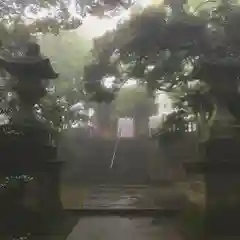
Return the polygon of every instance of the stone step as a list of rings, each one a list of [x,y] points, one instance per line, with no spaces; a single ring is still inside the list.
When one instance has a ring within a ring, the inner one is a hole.
[[[110,183],[147,184],[149,181],[149,173],[148,171],[150,158],[154,157],[155,146],[154,143],[148,139],[134,140],[125,139],[120,141],[113,162],[112,168],[110,168],[112,161],[116,140],[85,139],[85,142],[82,138],[81,140],[73,142],[69,145],[67,150],[68,154],[66,154],[66,147],[65,150],[65,156],[71,156],[66,161],[65,169],[63,167],[63,175],[64,181],[90,182],[94,182],[99,184],[104,183]],[[64,156],[64,151],[62,155]]]

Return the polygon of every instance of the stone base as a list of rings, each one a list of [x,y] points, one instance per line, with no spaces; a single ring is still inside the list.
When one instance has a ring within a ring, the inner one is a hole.
[[[187,170],[191,173],[203,173],[205,177],[206,195],[206,209],[205,236],[204,240],[221,239],[230,239],[229,236],[232,236],[240,240],[240,174],[240,164],[237,162],[231,162],[215,161],[213,162],[203,162],[187,164]]]

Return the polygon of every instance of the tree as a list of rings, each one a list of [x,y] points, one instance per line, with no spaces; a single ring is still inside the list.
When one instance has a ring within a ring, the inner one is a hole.
[[[101,18],[104,17],[109,17],[113,16],[123,9],[129,8],[132,4],[132,0],[118,0],[110,1],[106,0],[102,1],[94,1],[78,0],[74,1],[56,0],[45,0],[23,1],[6,0],[0,3],[0,7],[1,11],[0,16],[0,45],[2,45],[1,54],[18,54],[23,52],[27,42],[30,40],[36,41],[36,37],[43,34],[50,33],[57,35],[63,30],[68,30],[75,29],[81,25],[83,21],[83,18],[90,14]],[[75,87],[71,89],[70,85],[66,84],[62,81],[59,88],[62,89],[70,102],[74,102],[83,96],[82,86],[75,84]],[[11,88],[6,85],[11,85],[11,81],[7,80],[0,90],[1,108],[9,114],[9,109],[12,109],[6,100],[8,93],[7,93]],[[17,103],[16,98],[14,100],[14,107]],[[64,87],[68,86],[68,91]],[[1,75],[5,74],[3,70]],[[84,54],[80,54],[81,57]]]
[[[32,33],[39,32],[43,33],[50,32],[58,34],[60,30],[65,29],[75,29],[81,25],[84,17],[88,14],[91,14],[99,17],[103,17],[107,14],[111,16],[111,15],[116,14],[119,10],[123,8],[127,8],[132,5],[133,2],[130,0],[105,0],[101,1],[87,0],[77,0],[73,1],[57,0],[33,0],[21,1],[8,0],[0,2],[0,10],[1,8],[0,18],[2,21],[10,23],[15,21],[17,19],[27,22],[29,27]]]
[[[113,76],[115,79],[115,83],[112,93],[117,92],[123,82],[130,78],[133,78],[146,83],[150,91],[161,90],[170,92],[183,86],[188,86],[189,83],[196,80],[196,74],[199,65],[207,59],[211,62],[217,59],[221,59],[226,62],[231,61],[237,58],[239,51],[239,34],[235,30],[239,25],[240,7],[232,2],[226,0],[220,1],[218,5],[214,8],[210,7],[203,10],[203,4],[197,8],[197,11],[191,11],[184,0],[175,1],[169,0],[164,2],[168,9],[163,6],[153,7],[144,10],[141,14],[132,16],[132,18],[118,25],[117,29],[107,33],[102,37],[95,40],[94,45],[95,63],[87,67],[85,78],[87,82],[86,89],[93,93],[97,93],[97,88],[102,89],[102,85],[98,85],[100,80],[107,76]],[[198,91],[190,91],[185,87],[185,102],[200,114],[202,111],[199,106],[205,107],[204,112],[205,117],[210,119],[214,112],[214,107],[217,103],[213,103],[214,99],[212,89],[216,87],[216,82],[212,81],[207,81],[206,83],[209,87],[209,93]],[[91,75],[91,70],[95,73]]]

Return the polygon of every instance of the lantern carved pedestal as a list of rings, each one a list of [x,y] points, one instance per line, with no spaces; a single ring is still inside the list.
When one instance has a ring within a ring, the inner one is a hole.
[[[56,219],[60,219],[64,215],[60,199],[59,188],[59,175],[62,162],[57,161],[57,148],[55,142],[55,138],[56,134],[46,122],[42,122],[35,117],[33,109],[34,105],[45,95],[46,79],[54,79],[58,76],[52,69],[49,59],[45,58],[40,55],[40,47],[36,44],[29,44],[26,56],[14,57],[7,59],[1,59],[1,66],[16,80],[13,87],[19,98],[19,109],[13,116],[9,124],[0,126],[0,148],[1,152],[0,167],[0,214],[0,232],[1,236],[24,237],[32,235],[47,235],[53,231],[51,227]],[[58,226],[57,234],[62,228]]]

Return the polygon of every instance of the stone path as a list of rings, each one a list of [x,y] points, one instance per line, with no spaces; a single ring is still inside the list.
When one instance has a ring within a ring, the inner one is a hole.
[[[67,240],[124,240],[182,240],[182,239],[175,226],[171,220],[164,219],[157,225],[153,225],[153,219],[148,217],[142,218],[137,218],[131,219],[124,217],[125,218],[117,217],[86,217],[80,219],[78,223],[75,227],[72,232],[68,237]]]
[[[132,216],[132,218],[124,216],[125,217],[111,216],[93,216],[81,217],[71,233],[66,240],[136,240],[182,240],[178,231],[175,219],[161,217],[157,224],[153,224],[157,220],[152,217]],[[140,212],[143,209],[161,209],[161,206],[162,202],[170,202],[176,197],[171,195],[176,190],[170,191],[171,194],[164,192],[170,190],[158,187],[139,185],[136,186],[104,185],[98,186],[84,186],[77,188],[73,186],[66,188],[63,192],[62,198],[65,208],[76,209],[139,209]],[[152,194],[157,193],[163,194],[159,197],[163,200],[160,204],[153,201],[154,197]],[[178,207],[174,202],[172,206]],[[162,209],[166,208],[163,205]]]
[[[95,208],[136,208],[137,202],[141,200],[146,194],[147,186],[119,186],[113,185],[115,186],[107,185],[109,186],[101,185],[99,186],[78,186],[80,187],[72,186],[64,187],[64,190],[62,192],[62,201],[66,209],[77,209],[86,208],[90,209]],[[147,207],[152,207],[148,205]]]
[[[184,201],[184,195],[179,191],[174,188],[143,185],[96,185],[94,186],[65,186],[62,190],[62,200],[65,209],[82,209],[117,208],[121,209],[132,208],[142,209],[151,208],[155,209],[170,208],[180,208]]]

